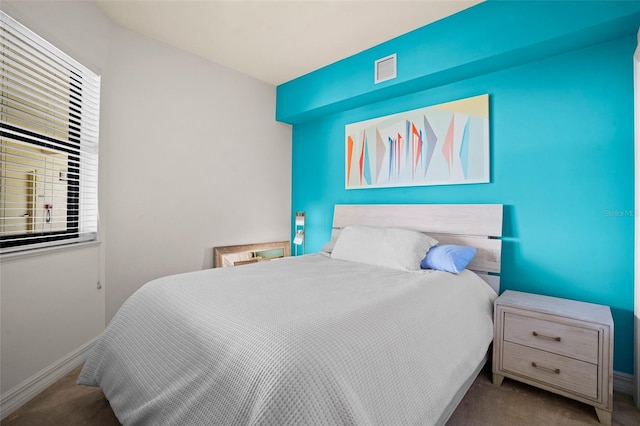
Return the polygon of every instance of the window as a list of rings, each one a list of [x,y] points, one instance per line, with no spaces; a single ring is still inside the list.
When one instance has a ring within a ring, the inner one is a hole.
[[[0,253],[93,240],[97,239],[97,192],[99,103],[100,77],[1,11],[0,12]]]

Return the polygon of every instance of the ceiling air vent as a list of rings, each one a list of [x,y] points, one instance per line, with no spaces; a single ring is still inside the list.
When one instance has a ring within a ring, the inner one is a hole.
[[[398,55],[394,54],[375,61],[375,84],[388,80],[393,79],[397,77],[397,66],[396,61]]]

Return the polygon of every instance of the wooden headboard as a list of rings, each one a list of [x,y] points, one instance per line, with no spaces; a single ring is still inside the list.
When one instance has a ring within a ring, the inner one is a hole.
[[[477,249],[476,254],[467,269],[474,271],[486,281],[495,291],[499,294],[501,261],[503,206],[499,204],[418,204],[396,205],[334,205],[333,232],[351,225],[361,225],[410,229],[425,233],[438,240],[440,244],[453,244],[469,246]]]

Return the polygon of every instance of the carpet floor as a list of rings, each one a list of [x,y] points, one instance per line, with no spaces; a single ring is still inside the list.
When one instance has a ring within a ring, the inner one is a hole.
[[[599,423],[593,407],[506,378],[500,388],[491,384],[491,371],[488,365],[480,374],[448,422],[446,426],[493,426],[560,425],[564,426],[595,425]],[[120,424],[114,414],[100,389],[77,385],[76,381],[80,371],[79,367],[61,379],[28,403],[2,421],[0,426],[45,426],[49,425],[80,426],[108,426]],[[614,393],[613,425],[636,426],[640,425],[640,411],[634,405],[631,396],[620,393]]]

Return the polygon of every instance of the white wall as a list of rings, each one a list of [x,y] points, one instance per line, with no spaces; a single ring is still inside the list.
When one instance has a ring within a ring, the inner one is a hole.
[[[99,246],[95,246],[52,251],[45,255],[16,257],[2,261],[1,306],[0,320],[1,324],[1,347],[2,395],[6,392],[83,345],[102,332],[104,325],[104,290],[97,289],[96,283],[99,279]]]
[[[0,262],[0,394],[3,399],[23,382],[91,340],[105,328],[105,290],[96,288],[97,280],[104,280],[104,248],[101,244],[64,250],[50,250],[37,255],[2,257]],[[25,25],[95,71],[104,74],[108,73],[109,47],[111,24],[91,3],[17,2],[3,0],[0,4],[1,8]],[[109,122],[108,117],[101,117],[102,143],[109,143],[104,134]],[[103,241],[105,229],[100,229]]]
[[[291,156],[291,128],[275,121],[275,87],[111,24],[91,2],[17,2],[2,0],[3,9],[102,75],[100,154],[100,223],[101,245],[34,256],[0,259],[0,317],[0,396],[6,393],[99,334],[126,298],[147,281],[163,275],[212,267],[212,246],[289,239],[290,232]],[[104,288],[96,290],[96,279],[101,279]]]
[[[148,280],[168,274],[213,267],[213,246],[290,239],[291,126],[275,122],[275,87],[169,46],[119,28],[114,30],[110,89],[112,98],[108,110],[113,125],[105,162],[108,168],[108,201],[105,207],[108,224],[107,263],[107,320],[111,318],[126,298]]]

